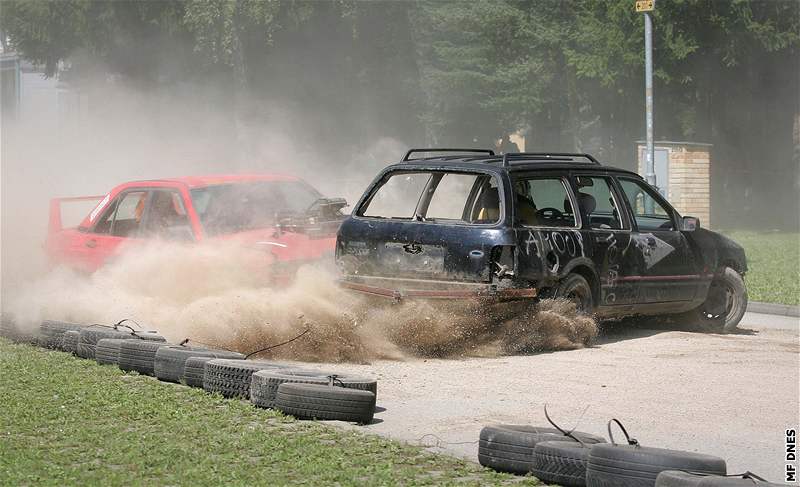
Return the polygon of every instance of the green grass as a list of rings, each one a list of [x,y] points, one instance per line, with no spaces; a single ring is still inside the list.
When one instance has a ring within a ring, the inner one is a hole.
[[[735,231],[724,233],[745,248],[749,269],[745,278],[750,301],[796,305],[800,305],[800,233],[756,232]]]
[[[150,377],[126,374],[112,366],[103,366],[62,353],[13,344],[0,337],[0,485],[288,485],[468,485],[537,484],[533,478],[520,479],[486,470],[475,464],[447,456],[430,454],[421,448],[354,431],[347,431],[317,422],[297,421],[273,411],[257,409],[246,401],[230,400],[187,387],[162,383]]]

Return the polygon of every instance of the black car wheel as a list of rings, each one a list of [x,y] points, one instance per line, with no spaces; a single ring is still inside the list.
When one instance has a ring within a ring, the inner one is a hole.
[[[715,277],[710,286],[706,300],[702,305],[691,313],[696,325],[705,330],[715,332],[729,332],[735,330],[746,310],[748,302],[747,291],[743,279],[740,274],[733,269],[726,267],[721,274]]]
[[[593,297],[591,287],[587,280],[582,276],[578,274],[570,274],[559,284],[554,297],[565,299],[574,303],[578,312],[584,314],[592,314],[594,311]]]

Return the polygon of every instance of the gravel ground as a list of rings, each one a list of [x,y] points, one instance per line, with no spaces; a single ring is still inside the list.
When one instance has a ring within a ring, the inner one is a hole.
[[[750,334],[712,335],[663,330],[607,328],[593,348],[533,355],[452,360],[416,359],[403,362],[380,361],[369,365],[337,365],[335,369],[379,378],[377,421],[363,429],[477,461],[477,438],[482,425],[494,423],[517,423],[547,425],[542,410],[546,403],[552,419],[568,427],[606,436],[606,421],[618,417],[640,444],[715,454],[727,459],[729,472],[752,471],[775,481],[782,480],[784,430],[798,427],[800,408],[800,346],[798,334],[800,319],[748,313],[741,326],[753,330]]]

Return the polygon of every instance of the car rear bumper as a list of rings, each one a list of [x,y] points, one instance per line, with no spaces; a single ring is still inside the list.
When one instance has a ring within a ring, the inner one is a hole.
[[[390,299],[398,302],[409,299],[435,300],[440,299],[450,300],[457,299],[476,299],[498,301],[506,301],[535,298],[537,294],[537,288],[499,288],[495,285],[480,283],[457,283],[444,281],[380,278],[360,278],[356,279],[341,279],[337,282],[342,288],[368,295]]]

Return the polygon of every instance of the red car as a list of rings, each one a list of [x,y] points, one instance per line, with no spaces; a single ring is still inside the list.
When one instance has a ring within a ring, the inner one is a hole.
[[[46,249],[51,264],[68,266],[80,271],[94,272],[125,247],[130,247],[154,238],[173,241],[200,242],[213,239],[238,241],[250,247],[261,248],[278,262],[297,265],[333,256],[338,226],[344,217],[341,211],[347,204],[344,199],[326,199],[305,181],[292,176],[277,174],[247,174],[186,177],[169,179],[130,182],[119,185],[104,196],[51,199],[49,228]],[[99,199],[99,203],[76,228],[62,228],[61,203]]]

